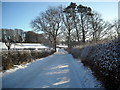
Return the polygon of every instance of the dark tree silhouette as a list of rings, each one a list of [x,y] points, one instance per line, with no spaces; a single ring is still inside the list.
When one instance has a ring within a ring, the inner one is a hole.
[[[88,16],[94,15],[92,13],[92,9],[90,7],[82,6],[84,5],[79,5],[78,7],[77,5],[77,9],[80,17],[80,24],[82,31],[82,42],[85,43],[86,35],[87,31],[86,31],[88,28]]]

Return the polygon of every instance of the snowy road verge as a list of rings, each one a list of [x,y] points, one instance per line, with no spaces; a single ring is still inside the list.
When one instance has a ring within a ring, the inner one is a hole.
[[[18,69],[15,71],[11,71],[9,74],[8,71],[6,75],[6,73],[3,73],[3,78],[2,76],[3,82],[2,80],[3,88],[99,88],[100,86],[100,84],[91,73],[91,72],[88,68],[84,67],[82,63],[81,62],[77,62],[72,56],[72,55],[67,53],[62,50],[59,50],[59,52],[54,54],[54,55],[49,56],[40,60],[33,62],[26,67],[24,68]]]

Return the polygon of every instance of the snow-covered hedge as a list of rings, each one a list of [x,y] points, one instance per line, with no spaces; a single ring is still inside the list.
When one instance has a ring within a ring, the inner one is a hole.
[[[111,42],[102,44],[98,44],[93,46],[88,46],[81,49],[73,49],[71,50],[71,54],[74,56],[76,56],[81,59],[84,64],[88,66],[93,70],[95,74],[98,78],[99,79],[104,82],[105,87],[111,89],[109,88],[114,89],[112,88],[116,89],[119,88],[120,90],[120,39],[116,39],[118,40],[115,40]]]
[[[74,56],[72,57],[79,58],[80,58],[80,56],[82,52],[83,48],[73,48],[68,52],[70,53]]]
[[[26,50],[22,51],[4,51],[0,52],[1,53],[2,61],[2,69],[5,70],[12,68],[14,65],[18,65],[27,63],[33,61],[33,60],[45,57],[54,53],[53,51],[47,51],[33,50]]]

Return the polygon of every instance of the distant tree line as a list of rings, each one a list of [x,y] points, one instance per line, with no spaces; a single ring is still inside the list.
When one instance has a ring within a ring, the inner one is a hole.
[[[55,7],[50,7],[45,11],[43,12],[33,20],[31,22],[31,26],[34,30],[35,31],[39,32],[40,31],[44,32],[44,33],[48,38],[55,50],[56,52],[56,49],[57,41],[67,43],[69,49],[74,46],[84,44],[82,43],[91,42],[98,42],[99,40],[108,39],[112,39],[118,37],[120,37],[120,20],[117,20],[113,22],[115,23],[110,23],[103,20],[100,14],[92,10],[92,8],[86,6],[80,5],[82,4],[78,5],[76,3],[72,3],[72,1],[69,6],[65,7],[61,6]]]
[[[49,46],[51,46],[51,44],[48,37],[46,35],[45,36],[43,32],[43,34],[39,34],[32,31],[29,31],[25,32],[25,41],[23,42],[28,43],[39,43]]]
[[[15,30],[11,29],[0,29],[1,36],[0,41],[5,43],[5,44],[7,47],[9,51],[12,44],[23,43],[42,43],[46,45],[49,45],[49,40],[43,36],[45,35],[43,34],[39,34],[32,31],[27,31],[25,32],[24,30],[20,29],[13,29]]]

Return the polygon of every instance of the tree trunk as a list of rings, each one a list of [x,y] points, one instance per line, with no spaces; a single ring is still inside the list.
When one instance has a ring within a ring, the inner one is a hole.
[[[69,30],[68,37],[68,48],[70,51],[71,47],[71,39],[70,32]]]
[[[76,30],[77,36],[77,40],[79,45],[79,33],[77,28],[77,24],[75,23]]]
[[[9,42],[5,42],[6,47],[7,45],[8,50],[10,50],[10,46],[11,48],[12,43],[8,41]]]
[[[56,53],[56,46],[57,42],[56,41],[56,37],[54,37],[54,49]]]
[[[6,46],[8,47],[8,50],[10,50],[10,46]]]
[[[79,32],[78,32],[77,23],[75,22],[75,19],[74,19],[75,29],[76,29],[77,39],[79,45]],[[74,17],[75,18],[75,17]]]
[[[79,40],[79,34],[77,32],[77,35],[78,45],[80,41]]]
[[[83,43],[85,43],[85,33],[84,29],[82,29],[83,35]]]
[[[81,18],[82,30],[82,42],[85,43],[85,32],[84,27],[83,24],[84,26],[83,21],[83,16],[81,12]]]

